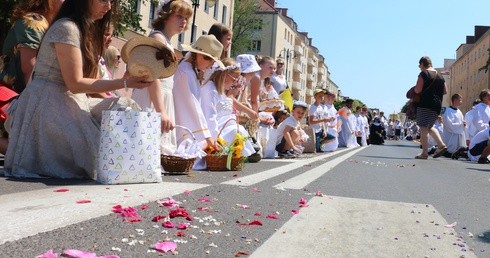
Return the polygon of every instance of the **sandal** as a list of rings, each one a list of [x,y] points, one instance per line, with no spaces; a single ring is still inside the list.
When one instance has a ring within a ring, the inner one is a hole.
[[[414,159],[425,159],[425,160],[429,157],[427,156],[418,155],[414,157],[416,158]]]
[[[446,153],[447,149],[446,145],[445,147],[440,148],[439,150],[439,147],[435,153],[434,152],[433,158],[437,158],[441,156]]]

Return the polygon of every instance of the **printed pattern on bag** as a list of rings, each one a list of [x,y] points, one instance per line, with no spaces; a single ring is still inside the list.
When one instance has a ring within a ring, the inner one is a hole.
[[[151,112],[121,111],[103,111],[103,115],[101,125],[101,132],[97,171],[97,180],[104,184],[148,183],[153,182],[161,182],[160,147],[160,125],[161,121],[159,113]]]

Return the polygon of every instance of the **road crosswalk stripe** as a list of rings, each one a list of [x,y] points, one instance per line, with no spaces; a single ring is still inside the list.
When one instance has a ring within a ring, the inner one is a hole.
[[[309,184],[317,179],[335,167],[339,164],[347,159],[367,147],[361,147],[354,150],[325,163],[319,166],[314,168],[294,177],[289,179],[284,182],[274,186],[275,188],[294,189],[303,189]]]
[[[304,159],[289,163],[285,165],[257,173],[250,175],[241,177],[231,180],[220,183],[222,184],[242,186],[248,186],[253,185],[274,177],[284,174],[288,172],[304,166],[316,161],[330,157],[353,149],[349,149],[341,149],[337,151],[324,154],[317,157],[302,160]]]
[[[0,201],[0,217],[4,219],[0,223],[0,244],[45,232],[94,218],[110,214],[112,206],[119,204],[123,206],[135,206],[182,193],[186,190],[190,191],[209,186],[205,184],[164,182],[159,184],[105,185],[76,185],[65,187],[69,192],[53,192],[58,188],[53,188],[3,195]],[[80,200],[91,200],[86,204],[76,204]]]
[[[430,205],[373,200],[339,197],[314,197],[308,202],[309,207],[303,208],[287,222],[251,255],[250,258],[271,257],[307,257],[311,258],[340,257],[477,257],[467,246],[462,247],[453,243],[465,244],[458,240],[457,234],[454,229],[445,227],[448,223],[434,207]]]

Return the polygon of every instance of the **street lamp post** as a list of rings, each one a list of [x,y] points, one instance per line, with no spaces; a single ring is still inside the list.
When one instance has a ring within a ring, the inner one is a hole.
[[[286,68],[285,72],[286,80],[289,80],[288,73],[289,62],[290,58],[294,58],[294,50],[290,50],[285,48],[284,49],[280,51],[279,58],[282,58],[282,54],[280,53],[284,53],[286,60]]]
[[[191,44],[194,40],[195,30],[195,24],[197,8],[200,6],[200,0],[192,0],[193,12],[193,17],[191,31],[191,40],[190,38]],[[205,0],[208,6],[208,7],[212,7],[216,4],[216,0]]]

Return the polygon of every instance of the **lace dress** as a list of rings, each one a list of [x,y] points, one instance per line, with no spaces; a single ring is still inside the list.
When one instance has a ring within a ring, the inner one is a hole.
[[[76,24],[67,19],[60,19],[53,24],[44,37],[39,50],[33,79],[19,97],[15,111],[12,115],[13,123],[10,132],[10,142],[5,158],[5,175],[10,177],[29,178],[51,177],[60,178],[95,178],[95,171],[98,152],[102,111],[117,107],[130,105],[135,103],[129,99],[122,98],[96,99],[89,99],[85,93],[74,94],[68,90],[64,83],[53,43],[63,43],[80,48],[80,32]]]
[[[160,83],[163,96],[163,105],[164,111],[174,124],[175,122],[175,118],[174,99],[173,94],[174,80],[174,76],[167,77],[169,78],[160,79]],[[167,133],[162,133],[161,138],[161,153],[169,155],[174,153],[176,149],[176,134],[175,129]],[[138,103],[142,109],[149,108],[153,108],[150,98],[148,88],[144,89],[134,89],[132,95],[132,99]],[[163,33],[155,30],[150,33],[150,35],[154,34],[158,34],[162,35],[165,40],[165,44],[173,51],[173,47]]]

